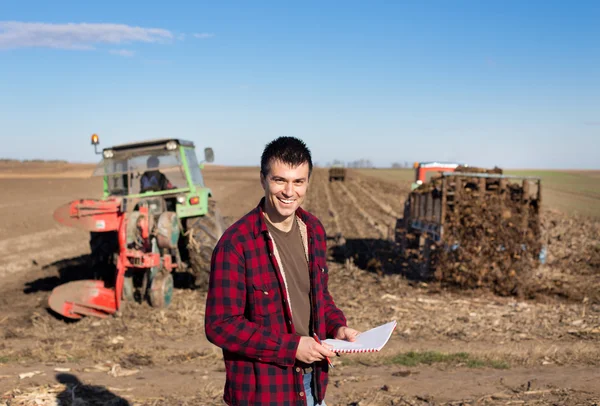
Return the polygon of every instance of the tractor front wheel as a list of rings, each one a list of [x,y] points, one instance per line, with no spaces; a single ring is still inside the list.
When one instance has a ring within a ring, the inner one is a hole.
[[[209,201],[208,210],[207,214],[203,216],[187,219],[187,246],[190,265],[195,281],[196,288],[207,288],[210,272],[210,264],[213,250],[218,241],[225,230],[225,223],[223,218],[214,201]]]

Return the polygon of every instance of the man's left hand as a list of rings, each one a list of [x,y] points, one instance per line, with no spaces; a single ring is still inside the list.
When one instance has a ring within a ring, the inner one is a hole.
[[[350,341],[350,342],[355,341],[357,336],[360,334],[357,330],[347,327],[343,326],[338,329],[334,338],[336,339]]]

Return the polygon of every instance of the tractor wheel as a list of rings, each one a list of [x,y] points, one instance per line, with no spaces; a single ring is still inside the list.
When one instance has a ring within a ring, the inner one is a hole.
[[[165,308],[170,305],[172,298],[174,285],[172,273],[158,273],[152,280],[149,292],[149,300],[152,307],[161,308]]]
[[[210,265],[213,249],[226,228],[224,220],[214,201],[209,201],[208,209],[208,213],[203,216],[187,219],[187,246],[191,270],[194,277],[196,287],[203,288],[207,288],[210,272]]]

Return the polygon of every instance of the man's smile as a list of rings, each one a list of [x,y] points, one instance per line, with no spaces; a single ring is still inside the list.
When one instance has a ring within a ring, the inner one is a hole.
[[[278,200],[283,203],[287,205],[292,204],[297,200],[295,199],[286,199],[279,197],[278,196]]]

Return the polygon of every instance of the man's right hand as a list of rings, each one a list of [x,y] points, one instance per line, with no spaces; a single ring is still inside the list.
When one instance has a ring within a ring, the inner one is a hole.
[[[300,338],[300,341],[296,353],[296,359],[307,364],[323,360],[326,357],[333,357],[337,354],[330,350],[330,346],[326,344],[320,344],[310,337],[304,336]]]

